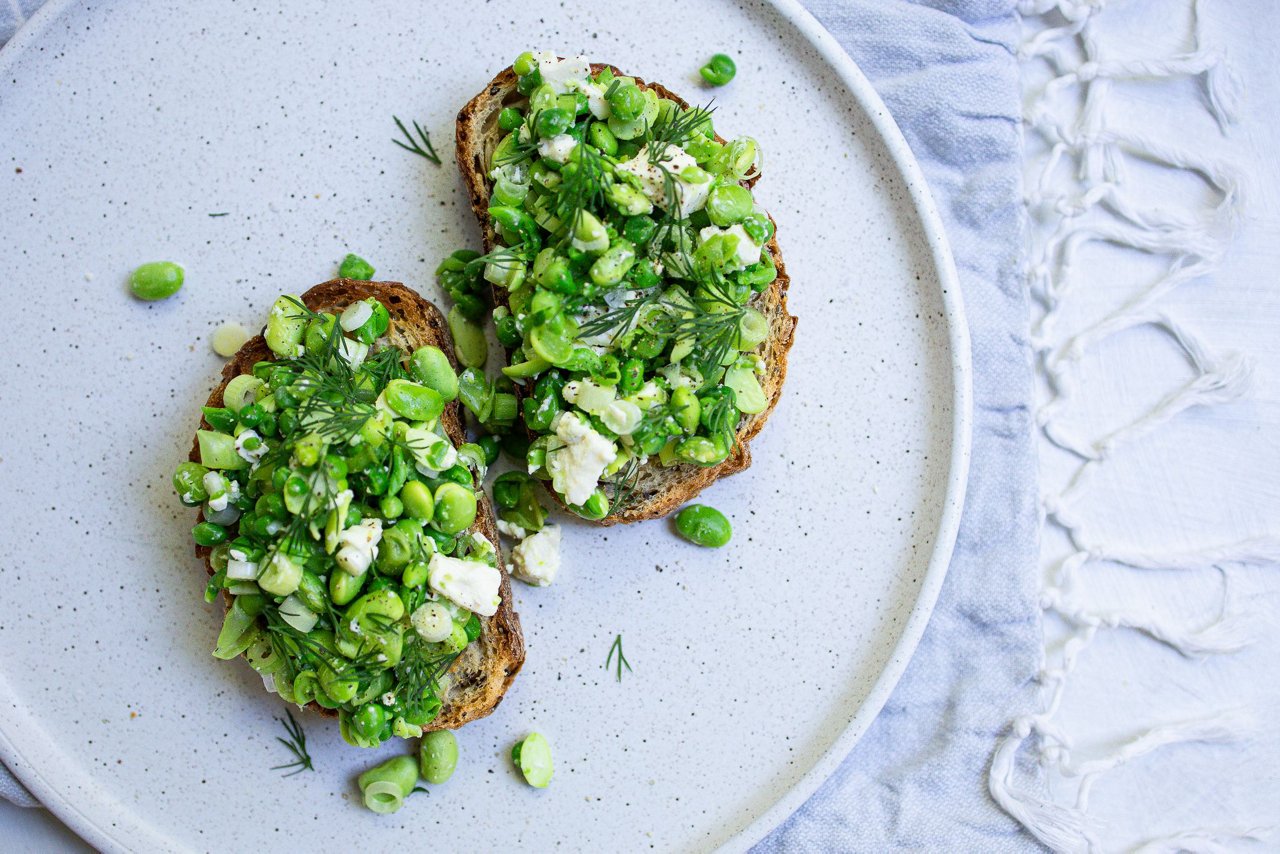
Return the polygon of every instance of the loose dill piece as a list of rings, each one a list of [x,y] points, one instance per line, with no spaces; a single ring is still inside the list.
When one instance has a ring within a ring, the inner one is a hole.
[[[293,762],[272,767],[270,770],[283,770],[294,769],[281,776],[290,777],[307,770],[315,771],[312,758],[307,750],[305,732],[292,715],[291,711],[286,708],[286,718],[276,718],[284,727],[288,738],[277,736],[277,740],[291,751],[295,758]]]
[[[632,672],[632,668],[623,653],[622,642],[622,636],[618,633],[611,647],[605,664],[605,668],[616,667],[616,681],[621,683],[623,670],[624,666],[627,672]]]
[[[430,139],[429,133],[422,128],[415,120],[412,127],[417,134],[417,139],[397,116],[392,116],[395,123],[407,140],[407,143],[398,139],[391,140],[405,150],[423,157],[438,166],[442,163]]]
[[[213,218],[224,217],[230,214],[227,212],[215,212],[213,213],[208,213],[207,216]]]

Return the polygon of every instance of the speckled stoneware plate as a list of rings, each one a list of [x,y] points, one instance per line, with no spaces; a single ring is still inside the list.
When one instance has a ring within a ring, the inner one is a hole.
[[[38,797],[91,843],[107,850],[530,850],[743,849],[797,809],[843,758],[880,709],[911,655],[941,585],[957,527],[968,454],[968,344],[949,253],[918,169],[885,108],[837,44],[795,3],[651,2],[619,15],[597,2],[377,3],[334,2],[85,4],[52,0],[0,54],[0,216],[8,342],[0,377],[0,754]],[[739,57],[738,79],[715,94],[721,131],[758,137],[767,155],[757,194],[777,219],[800,323],[781,406],[754,446],[755,465],[704,494],[735,522],[733,544],[712,552],[678,541],[664,521],[606,530],[571,523],[560,580],[551,589],[516,588],[529,651],[525,670],[494,715],[461,731],[462,762],[452,781],[383,818],[360,807],[353,776],[400,745],[370,753],[345,746],[331,723],[303,714],[318,772],[280,779],[279,703],[246,666],[219,663],[208,655],[221,617],[199,597],[205,583],[168,478],[189,447],[193,416],[221,368],[208,336],[223,321],[257,324],[276,295],[329,278],[348,249],[372,259],[380,273],[441,299],[431,273],[443,253],[479,238],[450,157],[454,113],[492,74],[529,46],[591,55],[705,101],[695,70],[714,49]],[[188,283],[174,300],[146,305],[126,295],[125,276],[139,262],[165,258],[185,263]],[[525,786],[509,763],[510,745],[531,728],[546,734],[556,750],[556,781],[544,792]],[[392,113],[419,120],[438,140],[447,163],[438,168],[393,146]],[[619,684],[602,665],[617,633],[633,669]]]

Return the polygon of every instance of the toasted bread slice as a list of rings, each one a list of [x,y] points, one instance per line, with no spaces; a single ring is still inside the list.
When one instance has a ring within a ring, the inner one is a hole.
[[[495,545],[502,581],[500,589],[501,607],[492,617],[483,618],[483,633],[457,660],[451,669],[452,679],[439,716],[423,729],[454,729],[470,721],[487,716],[496,708],[524,662],[525,652],[518,614],[513,609],[510,579],[502,560],[495,515],[487,499],[480,497],[475,528]],[[302,295],[302,300],[311,310],[339,313],[350,303],[375,296],[390,312],[390,326],[377,346],[397,346],[408,353],[421,346],[434,345],[453,358],[453,348],[445,319],[434,305],[400,283],[338,279],[315,286]],[[222,407],[225,388],[232,378],[252,371],[254,363],[275,358],[260,334],[247,342],[224,367],[220,384],[211,392],[206,406]],[[458,446],[466,441],[458,402],[448,404],[441,419],[449,438]],[[209,557],[211,548],[195,547],[210,576],[214,571]],[[307,707],[330,717],[338,714],[313,702]],[[199,462],[198,445],[193,444],[190,460]],[[201,428],[210,428],[202,418]]]
[[[789,280],[777,240],[776,232],[766,246],[777,269],[777,277],[766,291],[753,297],[750,305],[762,313],[769,322],[770,335],[755,352],[766,360],[766,372],[760,381],[768,403],[764,411],[744,418],[737,428],[737,445],[726,461],[707,469],[686,463],[666,468],[653,461],[642,468],[627,507],[601,520],[599,524],[627,523],[666,516],[719,479],[747,468],[751,461],[749,442],[761,430],[780,398],[797,319],[786,311]],[[456,156],[469,196],[470,204],[482,230],[485,252],[491,251],[499,242],[487,212],[492,188],[488,167],[492,154],[505,134],[498,125],[498,115],[505,106],[527,105],[527,99],[516,90],[517,76],[510,67],[502,71],[459,112],[456,123]],[[634,78],[636,84],[687,109],[689,103],[661,85]],[[506,304],[506,289],[493,288],[495,303]],[[593,75],[607,67],[620,76],[628,76],[615,67],[592,63]],[[742,182],[749,189],[758,180],[758,175]],[[560,497],[548,490],[557,502]]]

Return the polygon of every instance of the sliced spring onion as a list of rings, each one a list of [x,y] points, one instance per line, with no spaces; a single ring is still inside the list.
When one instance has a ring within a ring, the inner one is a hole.
[[[404,796],[399,786],[389,781],[376,781],[369,784],[364,791],[364,805],[375,813],[384,814],[394,813],[400,809],[404,800]]]
[[[311,631],[318,621],[318,615],[308,609],[296,595],[290,594],[281,603],[279,607],[279,613],[282,619],[291,626],[304,634]]]
[[[367,302],[361,301],[349,305],[343,312],[340,318],[340,324],[342,329],[347,332],[351,332],[363,326],[372,315],[373,309]]]
[[[246,560],[242,552],[237,551],[233,554],[229,552],[226,564],[226,578],[235,581],[254,581],[258,576],[260,567],[258,563]]]

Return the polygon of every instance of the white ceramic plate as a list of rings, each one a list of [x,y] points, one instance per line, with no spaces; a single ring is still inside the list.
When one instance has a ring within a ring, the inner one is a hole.
[[[916,165],[879,99],[827,34],[797,5],[656,2],[612,20],[601,3],[355,4],[351,2],[78,4],[53,0],[0,55],[0,194],[8,354],[0,368],[0,698],[0,755],[49,807],[93,844],[111,850],[391,849],[404,845],[480,851],[501,844],[531,849],[746,848],[800,805],[841,760],[881,707],[916,644],[940,587],[956,531],[969,451],[968,344],[949,254]],[[739,57],[737,81],[715,93],[722,133],[757,136],[767,153],[758,195],[778,220],[799,327],[783,402],[756,444],[754,466],[704,495],[735,521],[733,544],[711,552],[678,541],[663,521],[608,531],[573,525],[556,587],[516,590],[528,645],[528,665],[497,713],[461,732],[462,762],[453,780],[387,818],[363,810],[351,779],[398,746],[368,753],[342,745],[334,726],[304,715],[318,771],[283,780],[268,768],[286,759],[273,718],[282,708],[249,670],[208,656],[220,616],[199,599],[205,581],[188,543],[191,512],[179,507],[168,484],[172,466],[187,454],[195,411],[222,364],[209,350],[209,332],[226,319],[257,324],[275,295],[329,278],[348,248],[373,260],[380,274],[441,298],[430,274],[441,256],[478,238],[452,163],[437,168],[391,145],[393,113],[422,122],[449,157],[455,110],[523,48],[590,54],[705,101],[695,70],[714,49]],[[174,300],[146,305],[127,297],[124,279],[135,264],[164,257],[185,263],[188,283]],[[546,792],[525,787],[510,766],[509,746],[530,728],[546,733],[556,750],[557,778]],[[602,665],[617,633],[634,669],[619,685]]]

